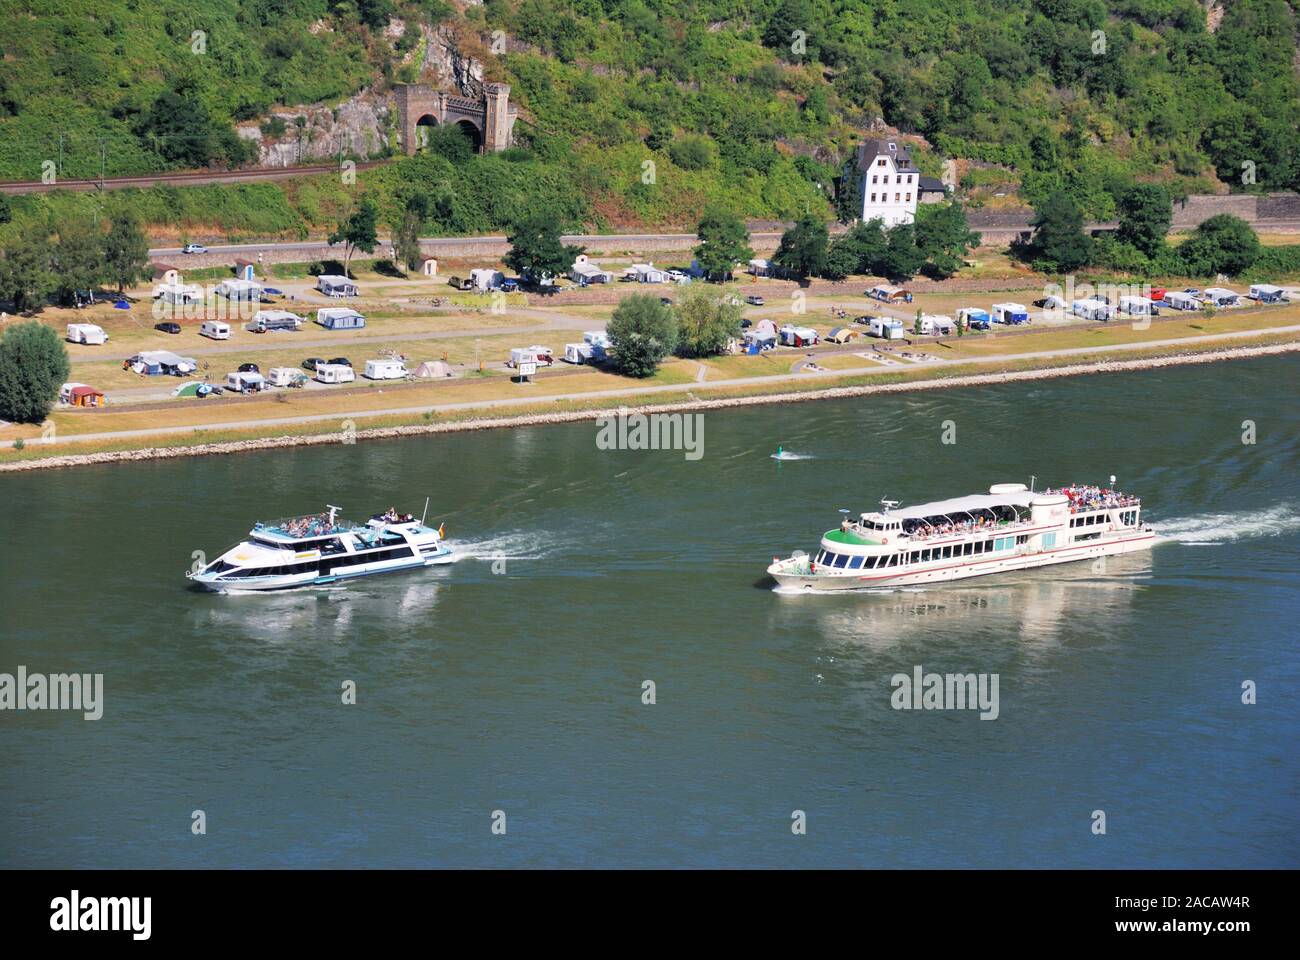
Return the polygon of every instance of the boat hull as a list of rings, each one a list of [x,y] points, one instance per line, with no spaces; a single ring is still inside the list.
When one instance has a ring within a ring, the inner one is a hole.
[[[227,577],[203,573],[190,575],[190,580],[203,590],[219,593],[235,593],[268,592],[323,585],[365,577],[412,570],[418,568],[453,563],[457,557],[450,549],[440,545],[436,550],[422,549],[420,558],[397,563],[360,565],[354,570],[342,568],[325,575],[313,572],[283,576],[248,577]]]
[[[892,588],[941,583],[995,574],[1120,555],[1149,549],[1157,539],[1151,528],[1142,528],[1126,536],[1051,549],[991,558],[963,558],[950,563],[891,573],[875,569],[865,574],[834,572],[809,574],[806,558],[791,558],[774,562],[766,569],[781,589],[811,592]]]

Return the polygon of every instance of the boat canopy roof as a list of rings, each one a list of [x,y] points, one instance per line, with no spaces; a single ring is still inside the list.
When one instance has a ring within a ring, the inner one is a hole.
[[[972,495],[891,510],[887,517],[898,520],[915,519],[946,515],[958,515],[983,510],[994,510],[1000,507],[1010,507],[1027,510],[1031,502],[1038,494],[1027,491],[1001,494]]]

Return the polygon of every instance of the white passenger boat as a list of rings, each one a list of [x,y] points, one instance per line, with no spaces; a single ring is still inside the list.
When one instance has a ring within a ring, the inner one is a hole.
[[[326,513],[255,524],[247,539],[196,571],[187,572],[187,577],[205,589],[220,592],[266,591],[329,583],[352,578],[453,562],[454,554],[443,542],[443,526],[434,529],[409,514],[401,515],[392,510],[372,517],[363,525],[338,518],[338,508],[330,505]]]
[[[857,520],[843,519],[839,528],[826,532],[815,556],[798,551],[786,559],[775,558],[767,571],[783,589],[834,590],[926,584],[1133,552],[1151,547],[1156,537],[1151,527],[1142,525],[1140,499],[1107,487],[1078,485],[1035,492],[1022,483],[993,484],[987,495],[975,495],[896,509],[897,502],[882,500],[882,511],[861,514]]]

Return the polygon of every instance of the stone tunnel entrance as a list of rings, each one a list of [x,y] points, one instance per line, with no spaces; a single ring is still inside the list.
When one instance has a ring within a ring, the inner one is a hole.
[[[469,138],[479,152],[500,152],[510,146],[513,127],[518,111],[509,101],[509,84],[486,83],[482,98],[474,99],[435,90],[430,86],[421,84],[401,85],[396,87],[395,94],[403,152],[411,156],[427,144],[430,127],[453,124]]]

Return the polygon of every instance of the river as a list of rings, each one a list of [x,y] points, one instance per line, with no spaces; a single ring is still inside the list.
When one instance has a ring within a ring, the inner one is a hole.
[[[0,711],[0,867],[867,866],[1297,867],[1300,863],[1300,753],[1297,742],[1300,515],[1300,358],[1285,357],[1092,377],[703,413],[704,452],[598,450],[595,424],[576,424],[11,475],[2,479],[5,550],[0,555],[0,671],[102,673],[103,718],[62,711]],[[1164,539],[1149,553],[899,592],[789,597],[773,591],[762,570],[774,555],[812,547],[844,508],[871,510],[883,496],[912,503],[983,491],[996,481],[1103,482],[1114,473]],[[213,556],[261,520],[340,505],[355,519],[391,505],[421,513],[426,497],[463,559],[452,566],[270,596],[194,593],[183,576],[197,550]],[[891,676],[923,670],[998,675],[999,712],[893,710]],[[805,459],[772,460],[778,445]],[[1241,702],[1249,680],[1258,702]]]

